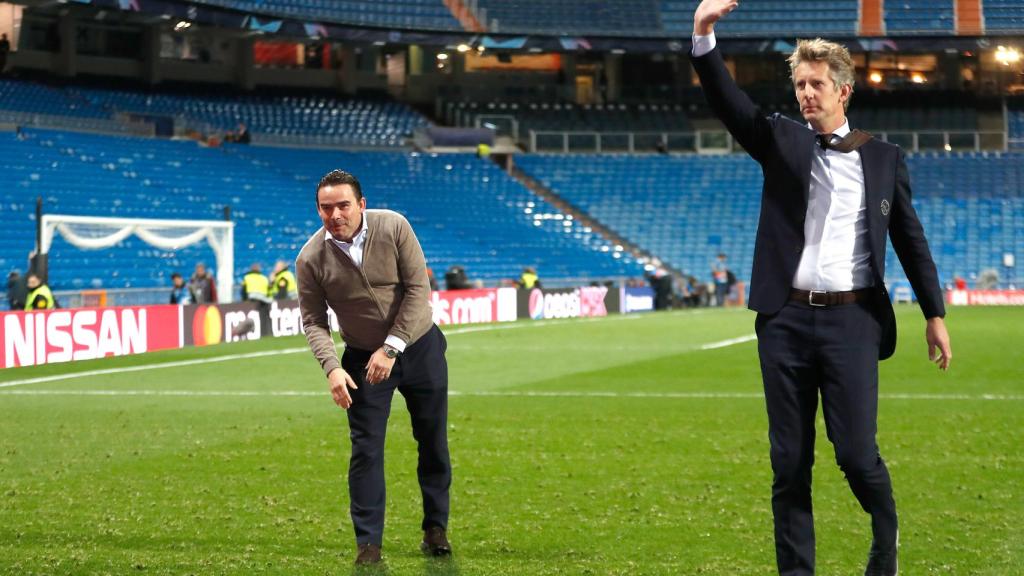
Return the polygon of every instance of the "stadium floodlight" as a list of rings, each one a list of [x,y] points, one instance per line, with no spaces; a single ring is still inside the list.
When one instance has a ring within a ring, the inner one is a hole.
[[[1005,66],[1020,62],[1021,58],[1021,54],[1017,49],[1000,45],[995,52],[995,60]]]
[[[205,241],[210,245],[215,254],[218,295],[222,302],[230,302],[233,296],[234,258],[234,222],[215,220],[191,220],[124,218],[46,214],[41,217],[40,254],[48,254],[53,242],[54,234],[58,233],[71,244],[81,249],[92,250],[112,247],[133,234],[150,245],[166,250],[175,250]]]

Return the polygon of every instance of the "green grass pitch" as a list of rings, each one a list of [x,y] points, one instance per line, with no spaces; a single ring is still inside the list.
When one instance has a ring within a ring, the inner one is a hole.
[[[402,398],[396,395],[387,447],[388,511],[384,548],[387,574],[533,575],[558,574],[770,575],[774,573],[767,426],[754,341],[707,349],[702,345],[753,335],[753,314],[742,310],[705,310],[614,317],[592,321],[523,322],[494,329],[449,328],[450,443],[454,472],[450,534],[456,553],[451,563],[428,561],[418,553],[420,504],[415,475],[415,448]],[[332,401],[318,367],[300,337],[51,366],[0,371],[0,574],[351,574],[355,547],[347,509],[347,421]],[[880,446],[892,473],[901,521],[901,575],[1024,575],[1024,308],[953,308],[947,320],[955,352],[951,372],[943,374],[927,362],[923,320],[916,307],[899,308],[900,338],[897,356],[881,364]],[[820,418],[814,486],[820,575],[861,574],[870,540],[869,525],[838,470]],[[128,366],[139,370],[12,385],[16,380]]]

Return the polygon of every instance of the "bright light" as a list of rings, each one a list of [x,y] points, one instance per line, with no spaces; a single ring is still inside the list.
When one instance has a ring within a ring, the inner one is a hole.
[[[449,57],[447,53],[438,53],[436,56],[437,60],[444,61],[448,59]]]
[[[873,84],[880,84],[884,79],[881,73],[876,71],[870,73],[869,77],[869,81]]]
[[[187,29],[191,27],[191,23],[187,21],[182,20],[177,23],[174,27],[174,31],[178,32]]]
[[[1011,64],[1020,62],[1021,58],[1020,52],[1016,49],[1003,46],[998,46],[995,55],[996,61],[1008,67]]]
[[[463,53],[467,52],[471,49],[469,45],[465,44],[459,44],[457,47],[457,51],[461,53]]]
[[[483,53],[485,50],[485,46],[481,45],[480,44],[477,48],[477,50],[479,53]]]
[[[918,72],[914,72],[911,76],[911,82],[917,84],[922,84],[927,81],[926,77],[922,74]]]
[[[951,145],[947,143],[944,146],[945,151],[952,151],[952,149]]]

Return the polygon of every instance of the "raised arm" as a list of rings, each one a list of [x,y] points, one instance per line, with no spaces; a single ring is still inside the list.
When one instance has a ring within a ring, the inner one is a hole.
[[[715,48],[714,25],[723,17],[737,7],[738,3],[734,0],[703,0],[694,13],[694,49],[691,55],[691,62],[700,79],[706,100],[711,108],[733,136],[755,160],[761,160],[770,142],[771,122],[736,84],[728,72],[719,50]]]

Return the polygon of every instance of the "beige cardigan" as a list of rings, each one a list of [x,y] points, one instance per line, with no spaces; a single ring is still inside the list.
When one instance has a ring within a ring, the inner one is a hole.
[[[367,226],[361,269],[334,243],[326,239],[326,231],[322,226],[306,243],[298,255],[296,263],[299,303],[305,334],[310,347],[326,375],[340,365],[328,322],[328,305],[338,317],[343,339],[348,347],[375,352],[391,334],[411,345],[432,327],[432,314],[429,299],[430,292],[424,255],[410,224],[401,214],[388,210],[365,210]]]

